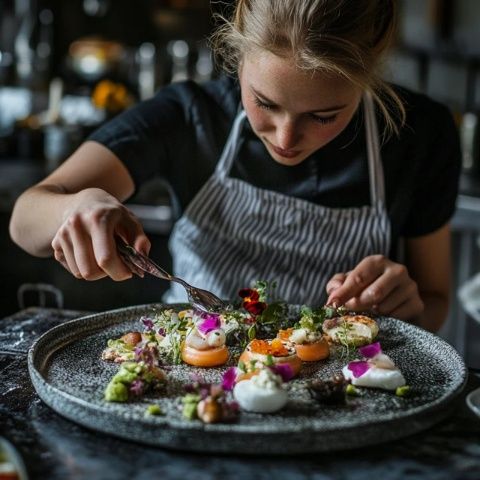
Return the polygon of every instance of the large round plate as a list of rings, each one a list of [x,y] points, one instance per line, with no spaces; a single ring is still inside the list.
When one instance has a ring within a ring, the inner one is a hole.
[[[320,406],[311,399],[305,386],[311,378],[329,378],[340,371],[346,360],[336,355],[325,361],[305,366],[299,378],[289,384],[289,402],[282,412],[266,415],[242,412],[236,423],[203,425],[200,421],[183,420],[180,409],[180,395],[193,372],[200,370],[185,365],[175,366],[170,370],[168,388],[163,393],[139,402],[122,404],[108,403],[103,400],[103,391],[109,380],[118,369],[118,365],[101,361],[101,354],[109,338],[117,338],[127,331],[140,330],[139,318],[165,307],[158,304],[126,308],[88,316],[65,323],[52,329],[39,338],[29,351],[28,364],[33,385],[43,401],[58,413],[77,423],[98,431],[147,444],[189,451],[267,454],[304,453],[348,449],[397,439],[429,427],[446,416],[453,399],[459,395],[466,381],[467,371],[463,360],[451,346],[438,337],[416,327],[392,318],[379,317],[379,339],[385,352],[390,355],[402,371],[413,392],[410,398],[397,397],[391,392],[363,389],[361,396],[352,398],[343,406]],[[206,380],[219,382],[224,368],[201,370]],[[166,416],[145,416],[146,406],[158,402]]]

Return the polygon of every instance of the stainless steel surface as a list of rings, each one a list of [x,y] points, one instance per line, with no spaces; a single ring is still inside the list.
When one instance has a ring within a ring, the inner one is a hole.
[[[170,274],[148,257],[135,250],[133,247],[125,243],[117,237],[117,248],[122,258],[128,267],[137,275],[143,276],[141,272],[143,271],[159,278],[178,283],[185,288],[189,301],[194,307],[206,312],[213,312],[225,310],[229,307],[224,302],[211,292],[192,286],[182,279]]]

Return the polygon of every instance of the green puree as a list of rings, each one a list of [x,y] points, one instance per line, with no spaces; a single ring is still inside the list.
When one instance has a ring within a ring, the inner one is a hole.
[[[104,396],[105,400],[111,402],[124,402],[128,400],[128,386],[135,380],[141,377],[142,371],[142,366],[134,362],[124,362],[121,366],[119,371],[115,374],[105,389]]]

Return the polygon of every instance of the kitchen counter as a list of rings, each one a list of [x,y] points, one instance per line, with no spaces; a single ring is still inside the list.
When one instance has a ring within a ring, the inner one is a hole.
[[[480,379],[472,370],[466,389],[456,402],[451,416],[429,430],[404,439],[379,446],[359,449],[352,451],[290,458],[287,451],[283,457],[250,457],[234,455],[217,456],[176,452],[139,445],[87,430],[57,415],[39,399],[32,386],[27,369],[27,351],[35,339],[48,329],[60,323],[80,316],[82,312],[32,308],[0,320],[0,433],[17,447],[25,462],[31,479],[69,480],[98,479],[102,480],[145,479],[163,478],[161,480],[188,478],[198,480],[223,478],[230,479],[336,479],[369,480],[373,478],[393,479],[478,480],[480,470],[480,420],[465,406],[465,394],[480,386]]]

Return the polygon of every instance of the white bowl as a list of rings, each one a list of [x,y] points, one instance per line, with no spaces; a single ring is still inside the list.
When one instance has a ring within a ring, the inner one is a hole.
[[[480,417],[480,388],[477,388],[468,394],[466,398],[466,402],[469,408],[479,417]]]

